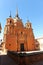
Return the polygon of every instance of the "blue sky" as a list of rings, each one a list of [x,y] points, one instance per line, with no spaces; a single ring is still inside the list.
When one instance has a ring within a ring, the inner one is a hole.
[[[6,23],[6,18],[8,18],[10,14],[10,10],[13,18],[14,18],[14,17],[16,13],[16,7],[18,7],[18,10],[19,16],[22,20],[24,24],[27,22],[28,19],[32,24],[32,26],[35,38],[40,37],[42,37],[43,35],[43,0],[0,0],[0,20],[2,27],[2,33],[0,34],[0,38],[3,38],[3,34],[4,30],[3,32],[4,28],[4,27]]]

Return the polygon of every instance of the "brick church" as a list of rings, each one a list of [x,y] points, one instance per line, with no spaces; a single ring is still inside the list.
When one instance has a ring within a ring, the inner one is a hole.
[[[33,32],[32,25],[29,20],[27,22],[24,27],[22,20],[22,18],[21,20],[18,14],[18,10],[16,13],[16,15],[13,19],[11,16],[11,15],[10,13],[10,17],[6,19],[6,24],[4,30],[4,39],[3,37],[6,49],[7,49],[11,51],[32,51],[38,49],[39,45],[37,44],[36,46],[35,38]],[[36,47],[37,45],[37,49]]]

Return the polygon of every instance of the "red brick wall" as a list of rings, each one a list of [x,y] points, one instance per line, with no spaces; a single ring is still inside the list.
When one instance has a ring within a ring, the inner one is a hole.
[[[24,50],[27,51],[31,50],[35,50],[35,41],[33,31],[31,27],[29,29],[24,27],[22,21],[20,21],[20,20],[15,23],[14,24],[14,20],[12,18],[8,18],[7,21],[6,27],[7,27],[6,40],[5,42],[6,46],[7,49],[13,51],[20,51],[20,44],[23,43],[24,45]],[[10,22],[11,20],[11,24]],[[16,23],[16,27],[15,25]]]

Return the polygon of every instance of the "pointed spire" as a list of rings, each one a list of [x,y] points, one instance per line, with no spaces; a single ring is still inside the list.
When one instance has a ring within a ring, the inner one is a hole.
[[[14,19],[19,20],[20,19],[18,13],[18,8],[16,6],[16,14],[14,18]]]
[[[20,17],[18,15],[18,8],[16,8],[16,17]]]
[[[10,12],[10,16],[8,17],[12,17],[11,14],[11,10]]]

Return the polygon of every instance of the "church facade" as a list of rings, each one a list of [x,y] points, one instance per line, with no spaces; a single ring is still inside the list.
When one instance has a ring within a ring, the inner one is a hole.
[[[6,24],[4,30],[4,39],[3,37],[6,49],[10,50],[11,51],[31,51],[36,50],[35,38],[33,32],[32,25],[28,20],[24,27],[23,23],[18,14],[18,12],[17,12],[15,17],[13,18],[12,19],[11,14],[9,18],[7,18]]]

